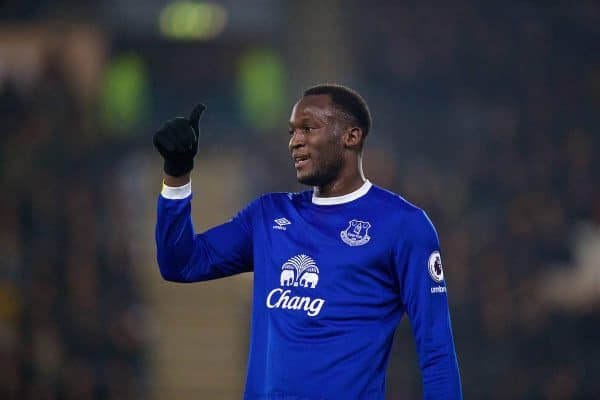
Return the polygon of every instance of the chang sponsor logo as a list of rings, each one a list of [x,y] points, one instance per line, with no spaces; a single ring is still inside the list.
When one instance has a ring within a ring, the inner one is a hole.
[[[291,258],[282,265],[282,271],[280,275],[280,286],[285,287],[298,287],[315,289],[319,280],[319,269],[314,260],[305,254],[301,254]],[[319,298],[313,298],[309,296],[300,296],[292,292],[292,289],[275,288],[268,293],[266,300],[266,305],[269,309],[278,308],[289,310],[305,311],[308,316],[313,317],[319,314],[326,300]]]
[[[313,317],[319,314],[325,302],[325,299],[316,298],[312,298],[308,296],[296,296],[292,295],[292,291],[288,289],[275,288],[269,293],[266,300],[266,304],[269,309],[276,308],[295,310],[299,310],[306,311],[307,315]]]

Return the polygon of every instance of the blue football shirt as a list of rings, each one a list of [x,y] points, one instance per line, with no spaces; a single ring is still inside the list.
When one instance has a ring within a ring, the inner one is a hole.
[[[156,232],[157,255],[160,272],[165,279],[178,282],[198,282],[253,271],[254,281],[251,334],[247,376],[244,400],[355,399],[384,400],[386,371],[394,331],[404,313],[408,314],[414,335],[423,381],[423,394],[426,399],[458,399],[462,397],[458,366],[454,347],[438,239],[434,227],[424,212],[399,196],[367,181],[360,189],[348,195],[330,198],[317,197],[312,190],[299,193],[273,193],[262,196],[248,205],[229,221],[200,234],[194,231],[191,216],[191,184],[178,188],[164,188],[158,200]]]

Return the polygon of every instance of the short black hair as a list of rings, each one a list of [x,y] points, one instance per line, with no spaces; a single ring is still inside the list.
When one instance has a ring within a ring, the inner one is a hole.
[[[361,128],[363,135],[363,141],[368,134],[372,125],[372,120],[370,111],[366,102],[360,94],[348,87],[337,84],[318,84],[305,90],[303,96],[316,95],[329,95],[332,103],[335,107],[351,118],[353,124]]]

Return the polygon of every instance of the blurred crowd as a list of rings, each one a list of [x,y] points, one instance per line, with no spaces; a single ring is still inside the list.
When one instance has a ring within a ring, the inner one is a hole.
[[[363,77],[375,116],[373,140],[382,131],[396,143],[390,150],[374,148],[375,173],[395,165],[393,176],[382,174],[389,185],[428,212],[438,230],[443,251],[456,340],[466,394],[471,398],[527,399],[561,399],[594,398],[599,388],[593,372],[600,371],[599,327],[600,283],[596,272],[591,286],[574,276],[590,268],[599,272],[600,230],[589,240],[597,257],[584,260],[592,265],[579,265],[577,231],[583,225],[600,226],[600,139],[600,52],[600,7],[587,1],[564,7],[542,7],[527,3],[445,8],[401,5],[369,8],[365,17],[383,22],[370,27],[374,36],[369,40],[386,45],[376,48],[362,41],[366,62]],[[544,282],[559,271],[561,279],[554,279],[551,289]],[[385,12],[403,16],[399,22],[385,18]],[[552,300],[561,296],[565,304]],[[581,300],[569,302],[579,295]]]
[[[600,188],[597,177],[600,166],[600,7],[595,1],[544,7],[529,2],[444,8],[415,3],[349,1],[343,16],[348,35],[355,64],[355,75],[346,82],[363,93],[374,115],[374,129],[366,145],[365,172],[374,183],[390,188],[427,211],[439,231],[465,397],[477,399],[592,399],[600,389],[594,373],[600,371],[599,316],[600,286],[586,285],[581,270],[598,270],[597,258],[581,257],[576,234],[582,225],[594,227],[586,241],[593,252],[600,247]],[[142,398],[145,390],[145,348],[143,304],[135,285],[125,225],[129,221],[113,185],[120,138],[103,135],[92,113],[73,96],[67,79],[49,56],[43,76],[29,91],[8,80],[0,83],[0,182],[6,191],[0,204],[0,398]],[[228,151],[244,159],[248,199],[266,191],[296,188],[286,147],[285,120],[280,131],[262,137],[233,116],[219,123],[232,132],[229,137],[204,142],[202,151]],[[405,321],[396,338],[388,380],[389,398],[418,398],[421,389],[409,327]],[[235,102],[235,89],[229,77],[210,80],[213,71],[201,71],[194,78],[204,91],[221,93],[220,102]],[[154,93],[171,93],[174,81],[184,88],[185,74],[165,79],[153,79]],[[163,62],[156,56],[149,74],[180,68],[190,59]],[[176,109],[177,96],[152,100],[166,108]],[[147,132],[139,142],[151,153]]]
[[[27,88],[12,80],[0,81],[0,119],[3,125],[0,140],[0,184],[6,191],[0,204],[0,265],[0,399],[140,399],[144,390],[143,323],[139,297],[133,281],[126,217],[118,200],[119,195],[112,166],[115,156],[110,143],[99,131],[92,114],[74,94],[57,57],[48,53],[38,80]]]

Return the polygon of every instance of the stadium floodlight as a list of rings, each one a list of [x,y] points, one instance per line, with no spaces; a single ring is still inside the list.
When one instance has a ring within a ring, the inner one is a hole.
[[[214,3],[183,1],[178,1],[166,5],[161,11],[159,15],[159,29],[162,35],[171,39],[182,40],[208,40],[216,37],[223,32],[227,19],[227,10],[222,6]]]

